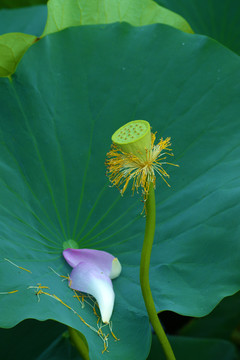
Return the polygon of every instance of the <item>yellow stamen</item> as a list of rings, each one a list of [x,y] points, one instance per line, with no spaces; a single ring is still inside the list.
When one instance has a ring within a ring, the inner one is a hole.
[[[109,329],[111,333],[111,334],[116,341],[120,341],[120,339],[118,339],[115,335],[112,330],[112,323],[110,320],[109,325]]]
[[[31,288],[36,288],[38,287],[39,289],[37,293],[37,295],[39,295],[43,294],[53,298],[69,309],[76,315],[78,316],[78,317],[85,325],[98,334],[103,341],[104,343],[104,351],[107,351],[108,343],[107,344],[107,339],[108,335],[106,336],[104,335],[100,327],[98,330],[96,329],[92,326],[87,323],[76,311],[63,301],[57,296],[55,294],[51,294],[42,290],[43,286],[42,287],[39,283],[37,287],[31,286]]]
[[[146,200],[149,190],[150,185],[152,182],[155,188],[156,177],[155,173],[158,173],[163,179],[168,186],[170,186],[164,177],[169,177],[168,173],[163,169],[162,165],[166,164],[175,166],[179,165],[165,162],[166,156],[163,155],[174,155],[168,151],[171,151],[171,145],[169,137],[164,140],[161,138],[157,145],[154,145],[156,134],[151,133],[151,150],[145,148],[146,155],[145,160],[133,153],[124,152],[118,144],[113,143],[110,151],[107,155],[106,163],[107,169],[107,174],[112,184],[119,188],[122,195],[123,195],[131,179],[133,179],[132,190],[133,193],[141,187]],[[163,150],[167,150],[164,153]]]
[[[37,290],[36,294],[40,299],[40,295],[45,295],[51,297],[59,302],[70,310],[89,328],[93,331],[100,337],[104,344],[104,348],[102,351],[103,354],[106,350],[108,353],[108,340],[109,334],[106,335],[102,330],[104,327],[108,326],[111,334],[116,341],[119,340],[112,331],[112,324],[111,322],[107,324],[103,324],[101,318],[98,314],[96,308],[99,308],[99,306],[92,296],[75,291],[77,290],[72,289],[74,293],[73,297],[77,298],[77,300],[81,303],[83,309],[85,303],[90,306],[93,310],[94,315],[97,316],[97,329],[91,325],[86,322],[74,309],[63,301],[57,296],[55,294],[51,294],[47,292],[42,290],[48,288],[47,286],[42,286],[40,283],[35,286],[30,286],[27,288],[34,288]],[[57,273],[54,269],[50,268],[57,276],[62,277],[66,279],[71,280],[69,276],[64,276]]]
[[[31,271],[27,269],[20,266],[19,266],[8,259],[6,258],[3,259],[6,261],[7,261],[16,267],[27,272],[32,273]]]
[[[73,297],[76,297],[80,303],[82,307],[82,309],[83,309],[85,305],[84,304],[84,296],[80,296],[82,297],[82,302],[80,298],[80,297],[75,290],[73,290],[75,294]]]
[[[0,292],[0,295],[12,294],[17,292],[20,290],[12,290],[14,291],[4,292]]]
[[[111,330],[111,334],[116,341],[120,341],[120,338],[119,340]]]
[[[104,340],[104,348],[102,352],[102,355],[105,351],[110,352],[107,350],[108,346],[108,338],[109,334],[107,334],[104,338],[103,342]]]
[[[70,280],[70,277],[68,276],[61,275],[56,272],[55,270],[50,267],[49,267],[56,275],[65,279]]]
[[[94,304],[93,309],[94,315],[98,317],[99,319],[99,316],[96,311],[95,306]]]
[[[40,289],[49,289],[49,287],[47,286],[42,286],[41,283],[38,283],[37,286],[29,286],[28,289],[32,289],[30,288],[36,289],[36,293],[38,300],[39,303],[40,301],[40,296],[38,295],[42,294],[42,290]]]
[[[33,288],[37,289],[38,292],[40,289],[51,289],[47,286],[42,286],[41,283],[38,283],[37,286],[29,286],[28,289]]]
[[[102,335],[103,337],[103,333],[100,327],[98,330],[98,334]]]

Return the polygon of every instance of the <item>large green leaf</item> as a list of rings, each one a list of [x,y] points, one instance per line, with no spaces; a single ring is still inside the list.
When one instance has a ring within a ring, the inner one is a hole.
[[[46,27],[43,34],[44,35],[61,30],[70,26],[86,25],[91,24],[105,24],[117,22],[127,22],[135,26],[150,25],[148,24],[160,23],[167,24],[186,32],[192,33],[192,30],[187,22],[179,15],[160,6],[151,0],[90,0],[68,0],[68,3],[64,0],[49,0],[48,5],[48,17]]]
[[[20,32],[33,35],[40,36],[43,32],[47,17],[47,6],[43,5],[41,6],[36,6],[24,8],[14,9],[8,10],[10,9],[4,9],[0,10],[0,35],[5,33],[16,32]],[[2,57],[2,51],[1,54]]]
[[[240,44],[239,40],[240,34],[239,20],[240,14],[240,4],[239,0],[190,0],[154,0],[159,4],[183,16],[189,23],[194,31],[194,32],[207,35],[212,37],[231,49],[240,54]]]
[[[110,135],[121,125],[130,120],[140,118],[149,120],[154,130],[158,130],[161,137],[172,136],[174,150],[180,169],[171,168],[170,190],[160,179],[157,185],[157,228],[151,268],[151,284],[158,311],[167,309],[187,315],[202,316],[210,312],[222,298],[240,289],[239,272],[239,224],[237,215],[239,211],[239,119],[239,87],[240,62],[237,56],[213,41],[201,36],[189,35],[163,25],[136,28],[124,23],[105,26],[87,26],[72,28],[46,37],[37,43],[26,53],[11,81],[4,77],[0,82],[1,120],[1,223],[2,259],[0,263],[1,291],[20,291],[6,295],[0,295],[2,313],[0,326],[9,327],[26,318],[55,319],[83,332],[89,344],[91,359],[146,359],[149,350],[151,337],[148,320],[141,295],[138,278],[140,255],[144,229],[144,218],[140,215],[143,205],[139,198],[132,198],[128,192],[122,199],[116,189],[109,188],[105,173],[104,158],[110,146]],[[79,313],[87,322],[96,326],[96,319],[89,305],[82,309],[70,289],[48,266],[64,276],[71,272],[61,255],[63,241],[70,238],[79,241],[79,246],[107,250],[118,256],[123,266],[123,273],[114,282],[116,301],[113,316],[113,330],[121,340],[117,342],[109,338],[109,352],[101,356],[103,342],[74,313],[55,299],[42,294],[39,302],[34,290],[27,287],[39,284],[50,287],[46,291],[57,296]],[[29,269],[32,274],[18,268],[2,258],[7,258],[22,267]]]

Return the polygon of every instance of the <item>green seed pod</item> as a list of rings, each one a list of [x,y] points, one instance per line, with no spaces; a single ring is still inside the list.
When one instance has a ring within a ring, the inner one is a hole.
[[[151,130],[150,125],[147,121],[143,120],[136,120],[127,123],[121,127],[112,135],[112,139],[113,143],[117,145],[123,152],[127,153],[131,153],[145,161],[147,160],[147,154],[151,149]]]

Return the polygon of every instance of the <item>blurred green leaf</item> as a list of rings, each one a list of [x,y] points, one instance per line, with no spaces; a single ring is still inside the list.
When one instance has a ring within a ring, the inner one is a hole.
[[[172,345],[176,359],[181,360],[220,360],[238,360],[237,350],[234,345],[229,342],[224,340],[214,339],[189,338],[185,337],[181,337],[169,336],[169,339]],[[153,337],[152,347],[149,355],[148,360],[164,360],[165,358],[164,354],[158,340],[154,334]]]
[[[36,38],[35,36],[25,34],[21,33],[9,33],[0,36],[0,51],[1,55],[0,62],[0,77],[4,77],[8,76],[14,72],[19,61],[24,54],[31,45],[35,42]]]
[[[66,334],[66,333],[61,336],[60,336],[43,352],[40,356],[35,359],[37,360],[80,360],[82,359],[75,348],[72,346],[69,338]]]
[[[47,6],[43,5],[41,6],[37,6],[24,8],[14,9],[8,10],[10,9],[4,9],[0,10],[0,35],[5,33],[16,32],[20,32],[37,36],[41,35],[44,29],[47,17]],[[2,51],[1,54],[2,57]]]
[[[1,355],[2,359],[17,359],[33,360],[37,358],[56,338],[66,330],[65,326],[57,322],[48,320],[43,322],[38,321],[31,319],[22,322],[13,328],[9,329],[0,329],[0,333]]]
[[[240,44],[239,40],[240,36],[240,28],[239,24],[240,12],[240,4],[239,0],[204,0],[154,0],[159,4],[181,15],[188,21],[194,32],[210,36],[237,53],[240,54]]]
[[[232,296],[226,298],[207,316],[199,319],[195,319],[190,322],[186,327],[181,330],[181,335],[184,335],[194,337],[211,337],[227,339],[231,339],[233,335],[234,329],[240,326],[240,305],[239,307],[240,299],[240,291],[238,293]]]
[[[25,7],[34,5],[45,4],[47,3],[47,0],[10,0],[12,1],[6,0],[0,0],[0,8],[14,8]]]
[[[114,2],[111,0],[68,0],[68,3],[64,0],[49,0],[48,5],[48,17],[46,26],[43,35],[59,31],[65,28],[72,26],[95,24],[105,24],[117,22],[127,22],[135,26],[149,25],[155,23],[163,23],[174,27],[186,32],[193,33],[187,22],[180,16],[158,5],[153,0],[115,0]]]
[[[239,290],[239,212],[240,134],[238,114],[240,110],[239,95],[240,58],[213,41],[202,36],[193,36],[163,25],[133,27],[127,24],[76,27],[49,36],[36,43],[25,55],[11,79],[0,79],[1,125],[1,219],[2,259],[0,263],[1,291],[20,291],[7,295],[0,295],[2,313],[0,326],[9,327],[28,317],[44,320],[49,318],[55,319],[84,333],[89,345],[91,359],[146,359],[150,347],[151,333],[139,285],[139,262],[144,230],[144,218],[140,215],[143,205],[139,198],[134,200],[128,191],[122,199],[116,188],[109,188],[104,163],[106,153],[109,149],[111,136],[116,129],[128,121],[139,118],[149,120],[154,131],[158,130],[158,137],[172,136],[175,161],[181,168],[169,168],[171,189],[158,179],[156,195],[157,201],[157,223],[150,275],[154,298],[158,311],[166,309],[192,316],[203,316],[210,312],[221,299]],[[123,265],[123,273],[113,283],[116,294],[116,301],[113,316],[113,331],[120,340],[116,342],[109,336],[109,353],[101,354],[104,342],[78,318],[76,314],[54,298],[41,294],[39,303],[32,287],[39,283],[50,288],[45,291],[55,295],[72,308],[88,323],[96,327],[97,319],[88,305],[83,309],[67,285],[49,267],[66,276],[71,270],[62,257],[62,243],[68,239],[78,241],[80,247],[103,249],[117,256]],[[7,258],[22,267],[29,269],[32,274],[17,268],[2,258]]]

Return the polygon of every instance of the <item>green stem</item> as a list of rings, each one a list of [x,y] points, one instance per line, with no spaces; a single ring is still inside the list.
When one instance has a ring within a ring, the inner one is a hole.
[[[90,360],[89,355],[89,351],[88,347],[87,342],[83,334],[82,334],[76,330],[70,327],[68,327],[70,338],[73,344],[77,349],[83,360]]]
[[[145,233],[142,251],[141,257],[140,270],[140,280],[143,297],[150,321],[159,340],[161,344],[167,359],[170,360],[175,360],[175,357],[173,351],[165,333],[159,320],[155,307],[150,287],[149,280],[149,272],[150,260],[155,231],[156,215],[155,196],[153,184],[151,184],[150,187],[148,197],[145,204],[146,208],[146,222]]]

